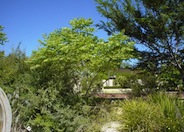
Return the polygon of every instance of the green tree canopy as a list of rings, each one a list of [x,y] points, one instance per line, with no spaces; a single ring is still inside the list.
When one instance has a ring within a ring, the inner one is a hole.
[[[39,72],[38,83],[40,85],[47,84],[50,82],[54,83],[63,96],[69,93],[75,93],[74,87],[78,87],[82,93],[88,95],[92,91],[97,88],[99,88],[102,80],[103,79],[107,78],[108,72],[112,73],[115,69],[119,68],[123,60],[127,60],[134,56],[130,55],[133,50],[133,42],[130,42],[129,38],[121,32],[117,34],[113,34],[107,41],[100,39],[96,36],[94,34],[95,29],[92,27],[93,21],[90,19],[85,19],[81,18],[70,21],[71,28],[62,28],[44,36],[44,41],[40,41],[42,46],[36,51],[32,55],[30,62],[32,65],[32,69],[36,70],[38,74]]]
[[[180,78],[184,80],[184,36],[184,4],[183,0],[156,0],[158,1],[150,0],[96,0],[97,4],[97,8],[100,13],[107,18],[108,22],[103,22],[97,26],[104,29],[110,34],[123,29],[125,29],[125,35],[127,35],[138,44],[144,45],[147,49],[140,52],[142,65],[144,63],[143,67],[154,71],[163,64],[170,65],[174,66],[180,73]]]

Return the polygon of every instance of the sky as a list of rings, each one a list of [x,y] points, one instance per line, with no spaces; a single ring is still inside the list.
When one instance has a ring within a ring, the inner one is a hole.
[[[48,34],[57,29],[64,27],[69,27],[69,21],[75,18],[90,18],[94,21],[94,25],[98,23],[102,20],[106,20],[97,12],[96,7],[94,0],[0,0],[0,6],[1,4],[0,13],[0,25],[4,26],[4,31],[7,35],[8,41],[2,47],[0,44],[0,50],[4,50],[7,54],[11,52],[12,48],[16,48],[21,42],[20,48],[25,51],[27,56],[30,56],[33,50],[37,50],[39,46],[38,40],[43,40],[42,34]],[[100,30],[95,34],[100,37],[106,39],[107,35],[105,31]]]

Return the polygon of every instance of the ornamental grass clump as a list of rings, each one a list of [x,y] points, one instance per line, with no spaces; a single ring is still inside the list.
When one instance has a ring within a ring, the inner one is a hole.
[[[134,131],[161,131],[163,124],[163,122],[164,116],[162,111],[160,111],[160,106],[158,106],[152,103],[149,103],[145,101],[142,99],[137,99],[139,100],[134,100],[128,101],[123,104],[123,115],[122,113],[123,128],[122,128],[123,130]]]
[[[166,131],[177,132],[184,131],[184,126],[183,128],[184,120],[184,106],[183,102],[175,97],[170,96],[164,93],[158,93],[160,94],[155,94],[148,97],[148,102],[153,103],[156,105],[159,105],[161,109],[160,110],[164,115],[164,124],[162,130],[162,131]]]
[[[147,97],[143,99],[144,98],[139,98],[124,102],[123,105],[123,111],[122,118],[123,126],[123,130],[145,132],[156,132],[160,131],[165,132],[180,132],[184,131],[184,126],[183,128],[184,120],[184,103],[180,100],[175,97],[171,97],[166,94],[160,93],[155,93],[157,94],[150,95]]]

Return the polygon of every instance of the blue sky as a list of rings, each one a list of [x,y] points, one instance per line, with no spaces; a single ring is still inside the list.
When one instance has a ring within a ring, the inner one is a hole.
[[[4,46],[0,46],[0,50],[5,50],[8,54],[12,48],[16,48],[21,41],[21,49],[25,51],[28,56],[31,56],[32,50],[36,50],[39,46],[38,40],[41,39],[43,34],[48,34],[56,29],[63,27],[69,27],[69,21],[73,19],[82,17],[87,18],[92,18],[94,21],[94,23],[98,23],[102,20],[106,20],[97,12],[94,0],[0,0],[0,6],[1,4],[0,13],[0,25],[4,26],[4,31],[7,35],[8,41]],[[102,38],[107,38],[105,31],[100,31],[95,34]]]

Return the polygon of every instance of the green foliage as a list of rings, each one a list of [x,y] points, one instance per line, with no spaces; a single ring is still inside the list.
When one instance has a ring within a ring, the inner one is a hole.
[[[157,73],[161,69],[163,64],[167,66],[163,68],[171,67],[169,66],[175,67],[178,72],[179,70],[179,78],[184,84],[184,78],[183,74],[184,68],[183,60],[184,54],[184,49],[183,45],[184,39],[184,15],[183,10],[184,2],[181,0],[159,0],[155,1],[151,0],[95,0],[97,4],[97,9],[102,15],[108,19],[107,23],[103,22],[97,26],[105,30],[109,34],[119,31],[123,29],[125,30],[125,34],[134,40],[138,44],[140,44],[144,47],[137,49],[140,61],[139,66],[143,68],[148,70],[148,72]]]
[[[130,75],[126,75],[122,74],[124,75],[118,75],[115,80],[115,84],[118,85],[119,85],[123,88],[130,88],[131,79],[131,75],[129,74]]]
[[[148,102],[152,102],[160,106],[161,107],[160,111],[164,114],[164,119],[163,123],[164,123],[162,130],[165,131],[171,131],[171,132],[175,131],[177,132],[182,131],[184,130],[183,126],[184,120],[183,105],[180,101],[173,97],[169,97],[168,95],[162,93],[160,94],[153,95],[148,98]]]
[[[5,44],[3,43],[7,41],[6,35],[3,31],[4,27],[3,28],[0,24],[0,45],[1,45]]]
[[[160,111],[160,107],[153,104],[154,103],[149,103],[141,99],[137,99],[139,100],[134,100],[128,101],[123,104],[123,108],[122,121],[124,125],[124,130],[135,131],[149,132],[150,131],[160,131],[162,127],[162,124],[164,116],[162,112]]]
[[[105,41],[101,39],[94,35],[95,30],[92,26],[93,23],[91,19],[82,19],[75,19],[70,22],[72,28],[64,28],[55,31],[49,35],[44,37],[44,42],[41,42],[42,46],[39,50],[34,52],[31,58],[30,63],[32,65],[32,69],[39,73],[38,77],[36,77],[38,84],[47,86],[48,82],[52,82],[60,88],[61,95],[71,94],[75,94],[77,92],[72,88],[79,85],[81,94],[89,95],[89,93],[99,87],[102,79],[106,78],[108,72],[112,71],[117,68],[120,67],[122,60],[126,60],[132,57],[131,53],[133,50],[133,43],[129,41],[128,37],[122,34],[124,33],[114,34]]]
[[[34,77],[38,74],[34,71],[30,71],[29,66],[25,61],[27,61],[27,57],[26,57],[24,52],[22,52],[18,47],[14,50],[7,56],[4,55],[4,52],[2,52],[0,57],[1,61],[1,68],[0,72],[3,73],[0,77],[1,82],[0,85],[5,91],[7,93],[12,109],[13,120],[12,125],[12,131],[23,131],[27,126],[31,126],[32,130],[35,131],[67,131],[72,132],[78,129],[81,124],[85,124],[86,120],[80,110],[81,105],[80,102],[81,102],[80,98],[75,98],[71,96],[67,97],[62,97],[59,92],[58,85],[53,85],[53,83],[49,83],[47,88],[45,87],[35,87]],[[71,101],[73,102],[73,106],[69,105]]]
[[[136,97],[144,96],[149,94],[152,93],[156,92],[158,89],[158,84],[157,80],[158,80],[156,76],[146,72],[143,71],[134,76],[133,77],[131,81],[130,87],[132,90],[132,95]]]
[[[148,96],[148,97],[143,99],[143,98],[136,99],[129,101],[127,101],[122,105],[123,107],[122,121],[124,126],[123,129],[126,129],[132,131],[168,131],[166,132],[171,131],[171,132],[176,131],[176,132],[183,131],[183,125],[184,121],[183,108],[184,108],[182,102],[181,102],[175,98],[170,97],[167,95],[162,93],[158,94],[159,93]]]
[[[115,84],[115,85],[120,86],[124,88],[130,88],[135,79],[134,79],[136,75],[137,71],[130,68],[122,68],[118,70],[116,75]]]
[[[101,131],[102,127],[107,123],[114,121],[118,121],[122,120],[118,117],[121,115],[117,112],[122,110],[117,106],[119,106],[118,101],[112,101],[112,102],[108,100],[104,100],[99,102],[98,103],[98,104],[91,106],[85,106],[85,108],[83,108],[83,113],[86,113],[86,117],[84,118],[88,118],[88,120],[87,124],[83,124],[83,128],[80,130],[83,130],[83,132],[89,132],[94,131],[92,132],[97,132]]]
[[[108,73],[114,74],[121,65],[122,60],[127,60],[132,57],[133,48],[133,44],[127,36],[123,35],[124,32],[110,36],[107,41],[100,39],[93,34],[95,30],[92,26],[92,20],[88,19],[75,19],[70,22],[72,28],[64,28],[57,30],[50,34],[45,36],[41,46],[38,50],[34,52],[31,58],[27,58],[25,54],[18,47],[11,52],[8,56],[4,56],[4,52],[0,52],[0,86],[4,89],[7,94],[11,104],[13,113],[13,118],[12,131],[23,131],[27,126],[31,126],[32,131],[46,132],[55,131],[61,132],[65,131],[70,132],[77,131],[83,132],[100,131],[103,125],[112,121],[122,121],[123,126],[123,130],[136,131],[183,131],[184,117],[184,105],[182,101],[168,97],[164,94],[152,95],[143,98],[127,101],[119,108],[121,101],[115,101],[107,100],[105,101],[92,98],[83,95],[89,95],[102,85],[101,83],[102,79],[107,78]],[[177,68],[164,66],[161,70],[158,77],[152,74],[143,72],[142,74],[138,74],[140,71],[117,74],[117,84],[126,87],[130,87],[137,96],[147,95],[156,91],[158,85],[158,81],[170,81],[174,83],[173,87],[177,86],[180,74]],[[166,72],[169,68],[168,75]]]
[[[12,54],[11,52],[8,56],[5,56],[3,50],[0,54],[1,54],[0,57],[1,61],[0,68],[0,85],[9,85],[13,84],[17,79],[18,81],[18,78],[24,74],[28,71],[29,71],[29,66],[24,62],[28,59],[27,58],[24,52],[23,52],[19,49],[19,45],[17,48],[12,50]]]
[[[64,28],[54,31],[54,32],[44,36],[44,41],[40,41],[41,47],[36,51],[33,54],[28,60],[22,58],[18,51],[13,57],[18,56],[20,61],[18,63],[14,63],[14,59],[10,61],[12,65],[8,64],[8,66],[14,67],[9,71],[13,70],[11,76],[6,75],[8,80],[6,84],[2,81],[9,91],[14,112],[14,119],[13,127],[16,132],[30,125],[33,131],[68,131],[66,132],[81,131],[100,130],[100,125],[94,129],[90,126],[98,125],[93,120],[97,121],[97,115],[100,117],[102,113],[95,108],[93,109],[86,107],[84,109],[83,105],[88,105],[91,99],[87,98],[83,98],[83,94],[89,95],[94,89],[99,88],[101,82],[103,78],[106,78],[108,72],[113,71],[121,65],[121,61],[132,57],[131,53],[133,50],[133,44],[126,36],[121,33],[112,35],[107,42],[99,38],[93,34],[95,30],[92,26],[93,23],[91,19],[75,19],[70,22],[72,28]],[[102,118],[103,122],[105,122],[107,118]],[[12,82],[9,78],[13,76]],[[28,70],[30,65],[31,71]],[[15,65],[18,69],[14,68]]]
[[[58,105],[60,104],[55,104],[60,107],[54,110],[56,110],[57,111],[52,110],[52,114],[50,109],[41,112],[41,115],[37,113],[34,114],[36,114],[34,119],[29,121],[30,125],[34,128],[32,129],[38,131],[42,132],[49,131],[47,132],[53,131],[57,131],[61,132],[65,131],[70,132],[76,131],[78,129],[88,121],[83,115],[79,115],[80,111],[75,110],[70,107],[72,106],[60,106]],[[56,106],[54,106],[55,108],[57,107]]]
[[[31,85],[32,77],[30,72],[29,67],[25,62],[27,59],[25,53],[20,50],[18,45],[18,47],[17,48],[12,50],[12,51],[9,55],[5,56],[3,51],[2,53],[1,51],[0,60],[1,58],[0,71],[0,87],[2,87],[8,96],[12,109],[13,121],[12,126],[12,130],[15,131],[20,131],[22,127],[23,128],[26,127],[26,121],[29,120],[29,115],[28,117],[30,110],[29,110],[31,103],[30,105],[31,99],[35,96],[33,93],[33,88]]]
[[[21,113],[21,120],[24,121],[24,126],[31,126],[32,130],[35,131],[45,132],[46,131],[61,131],[61,132],[65,131],[72,132],[78,129],[82,124],[86,124],[87,120],[81,110],[82,104],[82,102],[80,98],[76,99],[74,97],[70,96],[70,98],[61,96],[59,91],[58,90],[57,86],[55,86],[51,84],[46,88],[33,89],[34,94],[31,96],[26,95],[31,98],[27,99],[28,101],[29,99],[29,104],[26,108],[26,113]]]
[[[180,77],[180,73],[175,67],[169,66],[163,66],[162,70],[160,71],[159,80],[161,82],[159,87],[162,89],[164,89],[168,91],[172,91],[176,90],[181,91],[183,86],[182,81]]]

